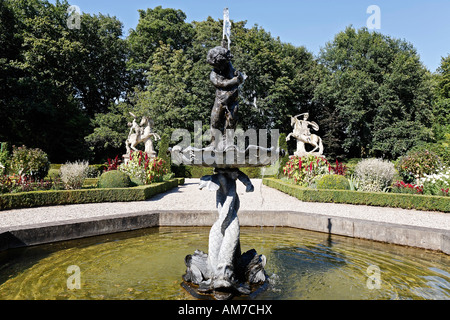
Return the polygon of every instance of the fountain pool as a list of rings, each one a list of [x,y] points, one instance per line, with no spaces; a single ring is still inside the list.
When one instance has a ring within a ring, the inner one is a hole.
[[[121,299],[166,300],[195,299],[180,286],[185,269],[183,257],[197,249],[207,252],[209,228],[162,227],[97,237],[0,252],[0,299],[6,300],[21,299],[27,300],[70,299],[96,300],[101,299],[110,300]],[[270,278],[266,290],[254,298],[261,300],[272,299],[295,300],[324,299],[446,299],[450,299],[450,256],[435,252],[337,236],[290,228],[254,228],[242,227],[241,232],[242,252],[252,248],[267,257],[266,272]],[[68,283],[79,282],[79,289],[68,289]],[[72,273],[70,266],[75,266],[79,273]]]

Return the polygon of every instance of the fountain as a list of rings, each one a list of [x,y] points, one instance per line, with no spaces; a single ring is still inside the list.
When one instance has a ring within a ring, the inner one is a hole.
[[[238,180],[246,186],[246,192],[253,192],[254,188],[249,178],[238,168],[245,167],[263,167],[275,162],[279,154],[283,152],[274,148],[265,148],[260,146],[250,145],[246,148],[239,147],[234,144],[234,134],[238,120],[238,104],[239,88],[244,84],[246,76],[233,68],[231,61],[233,57],[230,50],[230,38],[231,26],[228,9],[224,9],[224,31],[222,45],[211,49],[208,53],[207,61],[213,68],[210,78],[216,89],[215,101],[211,114],[211,128],[212,136],[210,145],[202,149],[176,147],[171,150],[172,160],[176,163],[183,163],[191,166],[214,167],[215,171],[213,175],[201,177],[200,189],[205,188],[216,193],[216,204],[219,215],[217,220],[210,230],[208,253],[197,250],[194,254],[186,256],[185,261],[187,268],[182,285],[195,296],[212,295],[217,299],[230,299],[236,295],[247,295],[255,290],[255,285],[264,285],[267,279],[264,269],[266,261],[265,255],[258,255],[255,250],[250,250],[242,254],[240,244],[240,227],[237,213],[239,209],[239,198],[236,192],[236,181]]]

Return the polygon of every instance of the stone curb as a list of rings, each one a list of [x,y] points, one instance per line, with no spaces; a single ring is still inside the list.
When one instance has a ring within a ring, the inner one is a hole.
[[[211,227],[217,217],[217,211],[187,211],[152,211],[92,218],[88,219],[79,219],[17,227],[9,230],[0,229],[0,251],[10,249],[44,244],[128,231],[154,227],[190,227]],[[241,227],[289,227],[343,236],[370,240],[443,252],[450,255],[450,231],[432,228],[428,228],[331,216],[310,213],[269,211],[258,212],[254,211],[243,211],[238,213]]]

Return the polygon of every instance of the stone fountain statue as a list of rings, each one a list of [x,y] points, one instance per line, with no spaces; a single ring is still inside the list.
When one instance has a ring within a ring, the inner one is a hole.
[[[238,168],[245,167],[262,167],[275,163],[279,155],[285,152],[274,148],[267,148],[251,145],[243,149],[233,144],[235,139],[229,139],[230,135],[236,128],[238,117],[238,102],[239,88],[244,82],[245,76],[234,69],[231,62],[232,56],[229,49],[230,39],[229,34],[231,25],[228,19],[228,8],[224,11],[224,34],[222,46],[213,48],[208,52],[207,61],[213,68],[210,78],[212,83],[216,88],[215,100],[211,115],[211,131],[217,133],[212,135],[210,146],[202,149],[174,147],[171,151],[173,161],[193,166],[215,167],[215,174],[202,177],[199,188],[216,192],[216,205],[218,212],[218,218],[210,230],[209,239],[208,254],[197,250],[194,254],[186,256],[185,263],[187,268],[183,280],[182,286],[196,297],[209,295],[218,299],[229,299],[236,295],[249,295],[259,289],[267,283],[267,276],[265,271],[266,257],[259,254],[253,249],[242,254],[240,243],[240,229],[238,215],[240,204],[239,198],[236,192],[236,181],[238,180],[246,186],[246,192],[253,192],[254,188],[249,178]]]
[[[126,164],[129,161],[131,153],[134,151],[140,151],[136,148],[140,142],[144,143],[145,148],[144,152],[151,158],[156,158],[156,153],[153,146],[152,136],[156,142],[162,138],[156,133],[152,130],[153,121],[146,116],[142,117],[142,121],[138,124],[136,120],[137,118],[134,114],[130,112],[134,119],[132,123],[128,123],[130,130],[128,137],[125,143],[127,151],[127,153],[123,156]]]
[[[297,116],[291,118],[291,124],[294,128],[293,132],[287,136],[286,141],[289,141],[292,136],[297,140],[297,150],[293,155],[301,157],[307,155],[316,155],[320,156],[323,155],[323,145],[321,137],[311,133],[309,127],[310,125],[313,130],[318,131],[319,127],[316,122],[312,121],[308,121],[309,115],[308,113],[304,113]],[[314,148],[310,151],[306,151],[305,143],[306,144],[310,145]],[[301,116],[303,116],[303,120],[298,119]]]

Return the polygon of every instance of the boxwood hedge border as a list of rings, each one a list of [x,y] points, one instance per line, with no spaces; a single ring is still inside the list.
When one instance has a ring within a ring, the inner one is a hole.
[[[344,204],[364,205],[386,207],[409,209],[413,209],[425,211],[437,211],[446,213],[450,212],[450,197],[393,193],[377,192],[367,192],[343,190],[311,189],[302,187],[274,178],[263,178],[263,184],[267,186],[278,190],[305,202],[339,203]]]
[[[167,181],[161,182],[148,185],[129,188],[96,188],[73,190],[57,190],[29,192],[6,194],[0,195],[0,210],[6,210],[47,206],[94,203],[111,202],[121,202],[144,201],[160,193],[165,192],[178,186],[184,184],[184,178],[177,178]]]

